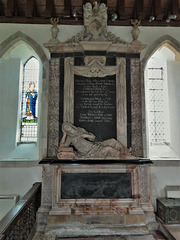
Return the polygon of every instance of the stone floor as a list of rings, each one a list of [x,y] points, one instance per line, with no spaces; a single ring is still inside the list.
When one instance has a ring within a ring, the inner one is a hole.
[[[164,235],[162,232],[158,231],[157,231],[153,233],[152,233],[155,239],[158,240],[168,240]]]
[[[168,225],[163,224],[162,223],[161,228],[163,232],[167,237],[168,240],[180,240],[180,224],[176,224]]]
[[[167,230],[169,231],[174,238],[174,239],[179,240],[180,240],[180,224],[176,225],[166,225]]]
[[[56,240],[168,240],[168,239],[164,237],[164,235],[159,231],[155,231],[157,232],[152,232],[152,233],[148,235],[144,235],[124,236],[101,236],[85,237],[64,237],[66,238],[57,237]]]

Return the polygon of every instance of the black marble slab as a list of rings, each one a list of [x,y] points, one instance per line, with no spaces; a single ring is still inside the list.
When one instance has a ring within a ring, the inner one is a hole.
[[[96,137],[95,141],[101,141],[112,138],[116,138],[116,79],[116,75],[108,76],[100,78],[98,77],[87,77],[76,75],[74,75],[74,126],[80,126],[88,131],[93,133]]]
[[[80,164],[87,165],[102,165],[109,164],[107,165],[118,164],[127,164],[131,165],[135,164],[137,165],[150,164],[154,163],[149,159],[145,158],[127,159],[91,159],[66,159],[48,158],[44,158],[38,163],[41,164],[67,164],[76,165]]]
[[[61,199],[115,199],[128,198],[132,198],[131,174],[132,173],[62,173],[61,178]]]

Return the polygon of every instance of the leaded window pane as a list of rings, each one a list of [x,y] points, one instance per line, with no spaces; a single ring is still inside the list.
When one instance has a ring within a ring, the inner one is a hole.
[[[23,74],[22,98],[21,115],[21,133],[20,140],[23,142],[36,142],[37,140],[37,132],[38,112],[38,91],[39,85],[38,87],[39,79],[39,62],[35,57],[31,57],[24,65]]]

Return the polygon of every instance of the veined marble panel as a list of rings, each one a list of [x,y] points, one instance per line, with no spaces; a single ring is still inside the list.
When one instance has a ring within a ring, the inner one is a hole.
[[[136,156],[142,156],[142,118],[141,99],[141,89],[140,70],[140,60],[138,59],[132,58],[130,62],[131,80],[131,127],[132,147],[132,154]]]
[[[58,58],[53,58],[55,59],[51,59],[50,66],[50,70],[49,89],[49,103],[48,114],[49,118],[48,125],[48,156],[56,156],[58,150],[59,142],[59,88],[60,62]]]
[[[73,166],[67,165],[54,165],[53,168],[53,188],[52,197],[53,195],[52,202],[52,209],[50,213],[52,216],[53,214],[60,215],[67,215],[72,214],[72,210],[76,214],[87,214],[87,210],[89,214],[99,214],[97,213],[106,214],[117,214],[120,212],[124,213],[128,213],[135,214],[133,213],[143,214],[140,204],[141,199],[142,195],[140,193],[139,184],[137,180],[139,179],[139,166],[133,165],[89,165],[85,166],[81,165],[76,166],[72,165]],[[132,198],[124,199],[61,199],[61,179],[62,173],[100,173],[131,173]],[[101,205],[102,209],[99,208]]]

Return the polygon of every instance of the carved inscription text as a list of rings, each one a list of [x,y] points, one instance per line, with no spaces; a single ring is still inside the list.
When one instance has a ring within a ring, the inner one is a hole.
[[[75,124],[85,128],[94,133],[101,132],[99,136],[98,135],[98,140],[102,140],[110,138],[115,136],[110,133],[111,130],[116,133],[116,80],[115,75],[111,76],[107,76],[102,78],[89,78],[75,75],[74,83],[75,83],[74,89],[75,89],[74,99],[75,103],[75,120]],[[106,136],[102,133],[103,129],[111,129]]]

